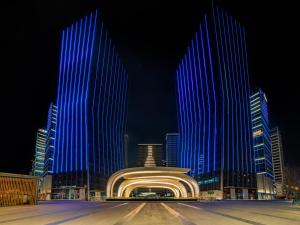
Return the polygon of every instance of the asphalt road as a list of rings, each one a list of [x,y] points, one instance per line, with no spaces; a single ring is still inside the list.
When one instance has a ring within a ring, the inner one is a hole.
[[[176,225],[180,224],[187,225],[201,224],[208,225],[228,224],[232,225],[239,224],[253,224],[257,225],[266,224],[275,224],[300,225],[300,207],[292,206],[289,202],[269,201],[228,201],[206,202],[114,202],[95,202],[73,201],[48,201],[36,206],[27,206],[5,207],[0,208],[0,224],[40,225],[43,224],[54,225],[58,224],[91,225],[95,224],[108,225]]]

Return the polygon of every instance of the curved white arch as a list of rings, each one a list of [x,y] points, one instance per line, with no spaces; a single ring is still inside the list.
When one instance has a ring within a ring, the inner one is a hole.
[[[191,195],[194,196],[199,196],[199,187],[196,181],[192,178],[184,174],[177,174],[176,176],[168,175],[155,175],[141,176],[137,176],[133,178],[128,178],[131,179],[139,179],[143,178],[145,179],[162,178],[167,178],[171,179],[178,180],[188,185],[191,191]]]
[[[165,173],[173,173],[171,174],[180,173],[186,173],[190,170],[188,169],[183,168],[163,167],[136,167],[132,168],[129,168],[118,171],[113,174],[109,179],[107,185],[107,197],[113,197],[113,189],[115,184],[118,180],[124,176],[131,175],[145,174],[146,173],[159,174],[164,172]]]
[[[191,193],[191,197],[199,197],[199,187],[196,181],[191,177],[185,174],[190,170],[185,168],[165,167],[138,167],[134,168],[129,168],[121,170],[113,174],[109,179],[107,185],[107,197],[109,198],[114,197],[114,189],[115,185],[121,178],[126,179],[119,186],[117,193],[117,197],[122,197],[127,188],[128,188],[134,184],[143,184],[147,186],[151,185],[150,181],[156,181],[157,185],[161,186],[165,183],[165,187],[173,186],[177,190],[179,191],[182,197],[187,197],[187,191],[185,187],[181,182],[185,183],[189,188]],[[137,181],[141,182],[135,183]]]

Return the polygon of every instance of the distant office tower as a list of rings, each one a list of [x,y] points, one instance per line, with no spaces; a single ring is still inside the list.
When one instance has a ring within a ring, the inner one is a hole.
[[[286,179],[284,171],[285,171],[284,166],[284,159],[282,143],[282,137],[278,127],[274,127],[276,128],[271,129],[270,133],[271,137],[271,144],[273,163],[273,168],[274,178],[276,189],[276,196],[279,197],[284,197],[286,193],[285,192],[285,179]]]
[[[129,142],[129,138],[128,134],[125,134],[124,137],[125,153],[125,168],[128,168],[128,154]]]
[[[138,144],[138,166],[149,167],[151,167],[162,166],[162,144]]]
[[[59,193],[64,192],[68,198],[77,198],[79,193],[84,193],[83,187],[87,187],[87,193],[98,195],[105,190],[106,181],[111,174],[125,167],[124,162],[125,153],[124,138],[128,78],[125,69],[120,60],[116,49],[99,19],[97,10],[66,28],[62,33],[62,38],[57,99],[57,124],[56,129],[54,163],[53,167],[54,173],[53,189]]]
[[[51,102],[48,113],[47,130],[46,146],[45,151],[45,159],[44,172],[44,176],[53,174],[53,161],[54,145],[55,133],[57,117],[57,107],[52,103]]]
[[[269,124],[268,105],[266,96],[264,92],[260,89],[253,93],[250,98],[250,104],[252,123],[252,130],[253,142],[254,156],[257,178],[257,189],[258,199],[271,199],[274,197],[273,174],[273,170],[271,148],[270,133]]]
[[[246,32],[239,22],[218,7],[213,5],[212,10],[205,14],[204,19],[189,46],[177,70],[178,106],[180,142],[180,166],[191,169],[190,174],[199,181],[202,198],[242,198],[247,199],[256,197],[256,184],[251,132],[251,122],[249,98],[250,98],[249,76],[246,41]]]
[[[167,133],[166,136],[166,166],[169,167],[177,167],[178,163],[177,162],[177,156],[179,144],[179,134],[177,133]]]
[[[36,138],[35,157],[33,164],[32,173],[33,176],[38,176],[42,177],[43,175],[44,169],[45,151],[46,146],[47,130],[43,129],[38,129]]]

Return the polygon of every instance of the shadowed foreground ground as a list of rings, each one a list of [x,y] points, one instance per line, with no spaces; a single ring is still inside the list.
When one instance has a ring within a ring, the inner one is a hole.
[[[22,225],[49,224],[76,224],[88,225],[99,224],[108,225],[112,224],[119,225],[125,224],[132,225],[175,225],[182,224],[187,225],[200,224],[209,225],[228,224],[232,225],[237,224],[278,224],[300,225],[300,207],[292,206],[290,202],[276,201],[228,201],[206,202],[114,202],[95,202],[73,201],[50,201],[43,202],[36,206],[28,206],[4,207],[0,208],[0,224],[18,224]]]

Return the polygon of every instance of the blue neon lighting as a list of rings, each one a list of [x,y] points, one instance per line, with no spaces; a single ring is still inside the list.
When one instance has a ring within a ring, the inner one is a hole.
[[[213,129],[214,127],[213,136],[214,141],[213,154],[213,169],[215,172],[216,168],[216,156],[217,134],[218,136],[217,127],[217,113],[216,94],[215,87],[214,80],[215,82],[214,72],[212,64],[211,48],[210,41],[209,33],[208,30],[207,17],[205,14],[205,27],[206,33],[207,47],[209,63],[210,66],[211,80],[213,96],[214,108],[213,106],[214,112],[214,124]]]
[[[81,186],[86,185],[86,172],[89,170],[92,175],[100,176],[99,178],[91,179],[90,182],[99,184],[100,178],[109,176],[114,172],[124,167],[125,153],[124,139],[126,118],[127,92],[127,74],[125,69],[120,60],[116,50],[104,29],[102,23],[98,22],[98,11],[95,11],[67,28],[63,32],[58,83],[57,102],[58,110],[55,142],[54,161],[52,165],[56,174],[61,174],[67,176],[60,176],[60,185],[74,185]]]
[[[75,78],[77,82],[77,89],[76,93],[74,97],[76,102],[75,103],[75,122],[76,120],[75,129],[75,148],[76,153],[75,160],[75,165],[76,171],[79,171],[81,167],[80,166],[80,161],[79,163],[80,156],[79,158],[80,151],[79,153],[80,146],[79,129],[80,125],[79,108],[79,91],[81,87],[81,78],[80,80],[81,73],[82,59],[81,57],[82,53],[83,39],[82,30],[83,20],[80,20],[80,25],[79,38],[77,54],[76,59],[76,74]],[[80,66],[77,65],[80,63]],[[81,52],[80,50],[81,48]]]
[[[66,101],[64,115],[67,115],[65,118],[66,118],[66,125],[65,129],[66,131],[65,135],[66,139],[65,144],[65,171],[67,171],[69,170],[68,165],[69,159],[68,161],[67,157],[69,154],[69,129],[70,131],[69,124],[70,124],[69,121],[71,119],[68,115],[69,115],[70,91],[71,93],[70,87],[72,84],[72,74],[70,74],[70,69],[71,71],[70,65],[71,57],[75,54],[72,54],[73,36],[73,26],[72,24],[70,31],[70,41],[68,53],[67,74],[66,72],[67,81],[66,86],[65,103]]]
[[[69,42],[69,30],[67,27],[66,36],[66,47],[64,65],[64,72],[63,74],[64,78],[63,78],[65,81],[63,87],[63,105],[61,108],[63,115],[63,121],[66,121],[65,117],[66,107],[66,95],[67,97],[66,91],[67,87],[66,87],[68,82],[67,79],[67,70],[66,61],[68,61],[68,54],[67,54],[70,43]],[[62,140],[61,144],[62,149],[61,160],[61,167],[60,171],[63,172],[64,170],[65,160],[64,162],[65,150],[65,130],[66,132],[65,126],[65,122],[63,123],[62,134]]]
[[[63,56],[65,41],[65,32],[62,32],[62,44],[60,58],[60,65],[59,74],[58,91],[58,95],[56,104],[59,108],[61,106],[60,102],[61,102],[60,98],[61,96],[60,92],[61,94],[62,76],[62,66]],[[52,171],[58,172],[58,168],[60,152],[60,146],[59,148],[60,138],[58,126],[56,126],[55,141],[54,139],[55,143],[54,158],[53,167]],[[61,108],[57,109],[57,124],[59,120],[60,122],[60,118],[61,112],[60,114],[60,109]]]
[[[249,104],[249,78],[247,68],[243,68],[247,53],[242,52],[246,42],[243,37],[237,34],[239,23],[218,7],[212,6],[212,12],[205,15],[197,33],[181,60],[176,72],[177,89],[178,125],[180,133],[179,142],[180,149],[178,150],[180,166],[190,168],[190,174],[196,178],[224,175],[224,185],[233,186],[237,183],[242,186],[247,185],[249,162],[252,152],[251,148],[249,127],[250,121]]]
[[[72,87],[70,92],[69,95],[69,104],[71,100],[72,101],[71,106],[71,112],[69,112],[71,116],[70,120],[71,119],[72,120],[70,126],[70,159],[71,157],[70,164],[70,171],[74,170],[73,169],[73,139],[74,121],[74,99],[75,89],[76,75],[76,70],[74,71],[74,65],[76,52],[78,52],[77,46],[76,45],[77,39],[78,23],[75,24],[74,42],[73,49],[72,60],[71,67],[72,65],[71,74],[71,83]],[[75,75],[73,75],[73,71],[75,74]],[[73,78],[74,76],[74,80]]]

